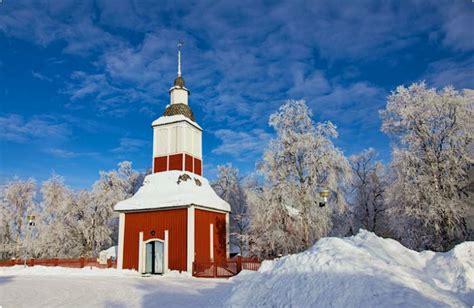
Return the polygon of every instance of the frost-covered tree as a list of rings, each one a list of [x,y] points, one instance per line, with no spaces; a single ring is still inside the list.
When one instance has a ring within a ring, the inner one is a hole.
[[[110,219],[112,215],[112,209],[108,204],[102,203],[103,197],[96,191],[91,192],[83,190],[76,193],[71,214],[76,219],[76,226],[73,237],[77,239],[77,243],[80,248],[79,254],[82,256],[97,256],[98,252],[103,249],[109,247],[112,243],[110,223]]]
[[[332,218],[335,213],[345,211],[346,203],[343,190],[349,182],[351,177],[351,172],[349,164],[342,152],[333,144],[332,139],[337,137],[336,127],[330,122],[314,124],[311,118],[312,114],[304,101],[298,101],[290,100],[271,116],[268,124],[276,130],[276,138],[271,140],[258,169],[264,180],[263,185],[249,190],[248,199],[252,219],[250,227],[251,242],[254,253],[264,256],[272,256],[300,251],[313,244],[315,240],[327,235],[330,231],[332,226]],[[323,189],[327,189],[332,193],[326,207],[319,207],[319,192]]]
[[[58,258],[73,257],[73,252],[77,246],[77,240],[71,235],[74,234],[73,230],[76,226],[75,221],[71,221],[69,215],[73,205],[73,194],[64,184],[64,179],[58,175],[54,174],[51,178],[43,183],[41,189],[42,196],[41,209],[39,216],[37,227],[38,230],[36,244],[33,248],[39,257],[48,258]]]
[[[2,235],[3,240],[10,242],[10,249],[9,253],[14,257],[20,257],[21,255],[27,228],[26,216],[34,212],[35,208],[36,185],[34,179],[29,179],[25,181],[19,180],[15,180],[9,183],[4,187],[2,195],[2,225],[0,228],[3,230]]]
[[[35,240],[32,248],[36,257],[52,258],[57,257],[75,257],[95,255],[102,249],[107,248],[116,241],[118,229],[118,221],[117,216],[113,211],[113,207],[117,202],[129,197],[135,193],[143,181],[145,174],[133,170],[131,162],[121,162],[116,170],[105,172],[101,171],[99,180],[94,184],[92,190],[75,192],[66,187],[62,177],[55,175],[43,183],[41,190],[42,199],[38,210],[34,201],[36,190],[35,182],[31,179],[27,181],[12,181],[0,190],[0,258],[19,257],[23,250],[26,227],[26,214],[37,214],[37,225],[34,232]]]
[[[350,162],[353,174],[352,181],[353,194],[351,202],[354,221],[354,230],[361,228],[379,234],[383,234],[382,230],[385,229],[384,213],[386,208],[384,202],[384,191],[386,187],[384,171],[384,167],[381,161],[376,160],[377,152],[372,148],[364,150],[361,154],[350,156]]]
[[[132,196],[142,184],[146,174],[138,172],[132,168],[132,163],[128,161],[124,161],[118,164],[118,170],[100,171],[100,178],[94,185],[93,189],[95,193],[95,197],[102,205],[106,205],[112,210],[116,203]],[[110,225],[112,232],[113,243],[116,244],[118,237],[118,214],[112,211],[111,210],[110,221]]]
[[[467,238],[466,209],[474,205],[468,194],[469,178],[468,174],[474,163],[472,147],[473,143],[473,112],[474,92],[470,90],[459,92],[450,87],[439,90],[427,88],[424,83],[416,83],[408,87],[400,86],[388,98],[386,109],[381,112],[383,123],[383,131],[392,137],[393,143],[392,149],[394,180],[388,189],[386,196],[391,215],[395,220],[392,226],[397,233],[402,243],[411,248],[419,249],[448,250],[455,244]]]
[[[0,260],[10,258],[14,250],[13,245],[14,240],[13,240],[11,228],[12,220],[12,214],[10,210],[4,197],[4,187],[1,187],[0,190]]]
[[[239,175],[239,170],[230,164],[218,166],[218,173],[216,181],[212,185],[218,195],[230,204],[231,209],[230,220],[230,239],[231,251],[233,247],[239,250],[240,255],[243,255],[247,248],[247,232],[249,221],[248,208],[243,184],[243,180]]]

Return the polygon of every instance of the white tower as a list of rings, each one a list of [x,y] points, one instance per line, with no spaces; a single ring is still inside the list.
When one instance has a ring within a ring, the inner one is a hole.
[[[188,104],[189,91],[185,86],[185,82],[181,75],[181,49],[184,43],[178,42],[178,69],[177,76],[172,86],[169,91],[170,97],[170,104],[167,106],[163,115],[152,123],[153,131],[153,172],[163,172],[171,170],[180,170],[192,172],[202,176],[202,128],[195,121],[193,113]]]

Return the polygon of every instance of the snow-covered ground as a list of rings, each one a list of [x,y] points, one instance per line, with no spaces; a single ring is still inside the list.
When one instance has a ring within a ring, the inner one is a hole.
[[[1,308],[20,307],[197,307],[222,306],[221,296],[225,295],[229,289],[230,281],[221,279],[198,279],[172,272],[164,276],[140,277],[136,272],[107,269],[77,269],[37,266],[25,269],[21,266],[16,266],[12,268],[0,268],[0,304]]]
[[[173,272],[163,276],[141,277],[134,272],[109,269],[79,269],[35,267],[25,269],[20,266],[9,268],[0,268],[0,306],[7,307],[188,307],[423,307],[471,307],[474,303],[474,242],[467,242],[459,245],[447,253],[435,253],[428,251],[420,253],[406,249],[396,241],[380,238],[366,231],[360,231],[358,235],[346,238],[326,238],[321,240],[308,251],[269,262],[265,262],[259,272],[243,272],[231,280],[215,279],[198,279]]]

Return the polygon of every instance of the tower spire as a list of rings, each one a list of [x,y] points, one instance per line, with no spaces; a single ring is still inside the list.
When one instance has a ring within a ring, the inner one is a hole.
[[[181,48],[184,44],[185,43],[181,40],[179,40],[177,45],[178,49],[178,69],[177,76],[180,77],[181,77]]]

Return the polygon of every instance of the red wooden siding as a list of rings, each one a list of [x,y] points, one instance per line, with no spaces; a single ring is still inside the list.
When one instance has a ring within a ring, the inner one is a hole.
[[[202,175],[202,161],[199,159],[192,156],[188,154],[184,154],[174,154],[173,155],[156,157],[154,159],[154,173],[172,170],[184,170],[190,172],[194,172],[195,174]],[[184,158],[184,164],[182,163]]]
[[[171,210],[165,210],[135,213],[125,213],[124,245],[123,268],[138,270],[139,242],[139,232],[143,232],[144,240],[145,241],[151,238],[158,238],[164,240],[164,230],[168,230],[169,240],[169,253],[168,257],[169,267],[172,270],[180,270],[185,271],[187,267],[187,209],[175,209]],[[151,235],[151,231],[155,231],[155,236]]]
[[[187,154],[185,154],[185,170],[191,172],[193,172],[193,157]]]
[[[202,175],[202,171],[201,160],[200,160],[196,158],[194,158],[194,173],[198,175]]]
[[[167,171],[168,166],[167,165],[167,156],[163,156],[165,157],[155,157],[154,160],[154,172],[157,173],[155,172]]]
[[[214,261],[225,260],[227,256],[226,253],[227,246],[226,237],[226,219],[225,215],[226,214],[203,210],[197,209],[195,211],[195,262],[206,262],[210,261],[210,224],[213,224],[214,235],[213,239],[214,245]]]
[[[169,170],[183,170],[183,154],[177,154],[173,155],[170,155],[169,158]]]

